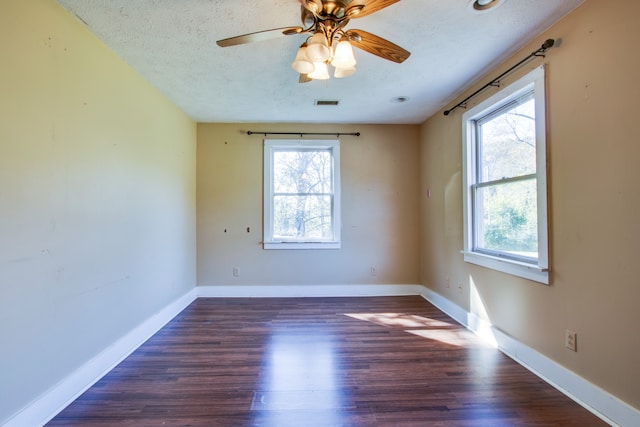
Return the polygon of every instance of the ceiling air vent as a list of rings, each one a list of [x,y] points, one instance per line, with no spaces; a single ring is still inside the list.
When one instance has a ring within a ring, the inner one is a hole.
[[[338,100],[315,100],[315,105],[318,106],[338,106],[339,102]]]

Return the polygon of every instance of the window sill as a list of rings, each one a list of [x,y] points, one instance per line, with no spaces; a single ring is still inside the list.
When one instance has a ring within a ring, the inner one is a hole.
[[[341,242],[263,242],[263,249],[288,250],[294,249],[299,250],[308,250],[319,249],[323,250],[328,249],[341,249]]]
[[[549,283],[549,269],[535,265],[497,257],[481,254],[476,252],[462,251],[464,257],[464,261],[470,263],[478,265],[505,273],[520,277],[548,285]]]

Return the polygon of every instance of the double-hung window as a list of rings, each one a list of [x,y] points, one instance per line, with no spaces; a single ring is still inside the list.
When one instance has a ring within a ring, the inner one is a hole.
[[[548,267],[547,206],[545,104],[544,68],[540,67],[463,114],[465,247],[463,253],[466,261],[543,283],[549,284]]]
[[[264,249],[340,249],[340,142],[336,140],[264,140]]]

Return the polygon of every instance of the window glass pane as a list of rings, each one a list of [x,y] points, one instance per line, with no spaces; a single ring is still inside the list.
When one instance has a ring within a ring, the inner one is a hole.
[[[274,193],[286,193],[290,194],[313,193],[332,193],[332,165],[331,152],[327,150],[315,151],[298,150],[294,151],[275,151],[273,155]]]
[[[274,218],[273,231],[274,237],[278,238],[305,239],[324,240],[333,238],[332,229],[332,197],[328,195],[290,195],[280,196],[276,195],[274,198]]]
[[[479,181],[484,182],[536,173],[535,104],[534,98],[522,103],[518,104],[485,121],[480,120],[479,131]]]
[[[484,250],[503,252],[519,257],[538,258],[538,234],[537,209],[536,178],[519,181],[504,183],[478,188],[476,192],[476,227],[477,249]]]

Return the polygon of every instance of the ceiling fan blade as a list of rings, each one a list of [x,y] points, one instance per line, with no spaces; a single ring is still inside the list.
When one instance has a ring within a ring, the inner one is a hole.
[[[351,18],[358,18],[366,16],[376,12],[389,6],[400,1],[401,0],[352,0],[344,13]]]
[[[309,75],[305,74],[300,74],[299,79],[299,83],[305,83],[313,81],[311,80],[313,79],[307,76]]]
[[[387,40],[375,35],[359,29],[345,31],[345,34],[347,38],[352,45],[372,54],[397,63],[402,63],[410,56],[410,52],[395,44]]]
[[[233,37],[220,40],[216,42],[220,47],[226,47],[243,44],[266,40],[276,38],[283,35],[300,34],[304,29],[298,26],[296,27],[288,27],[266,30]]]

